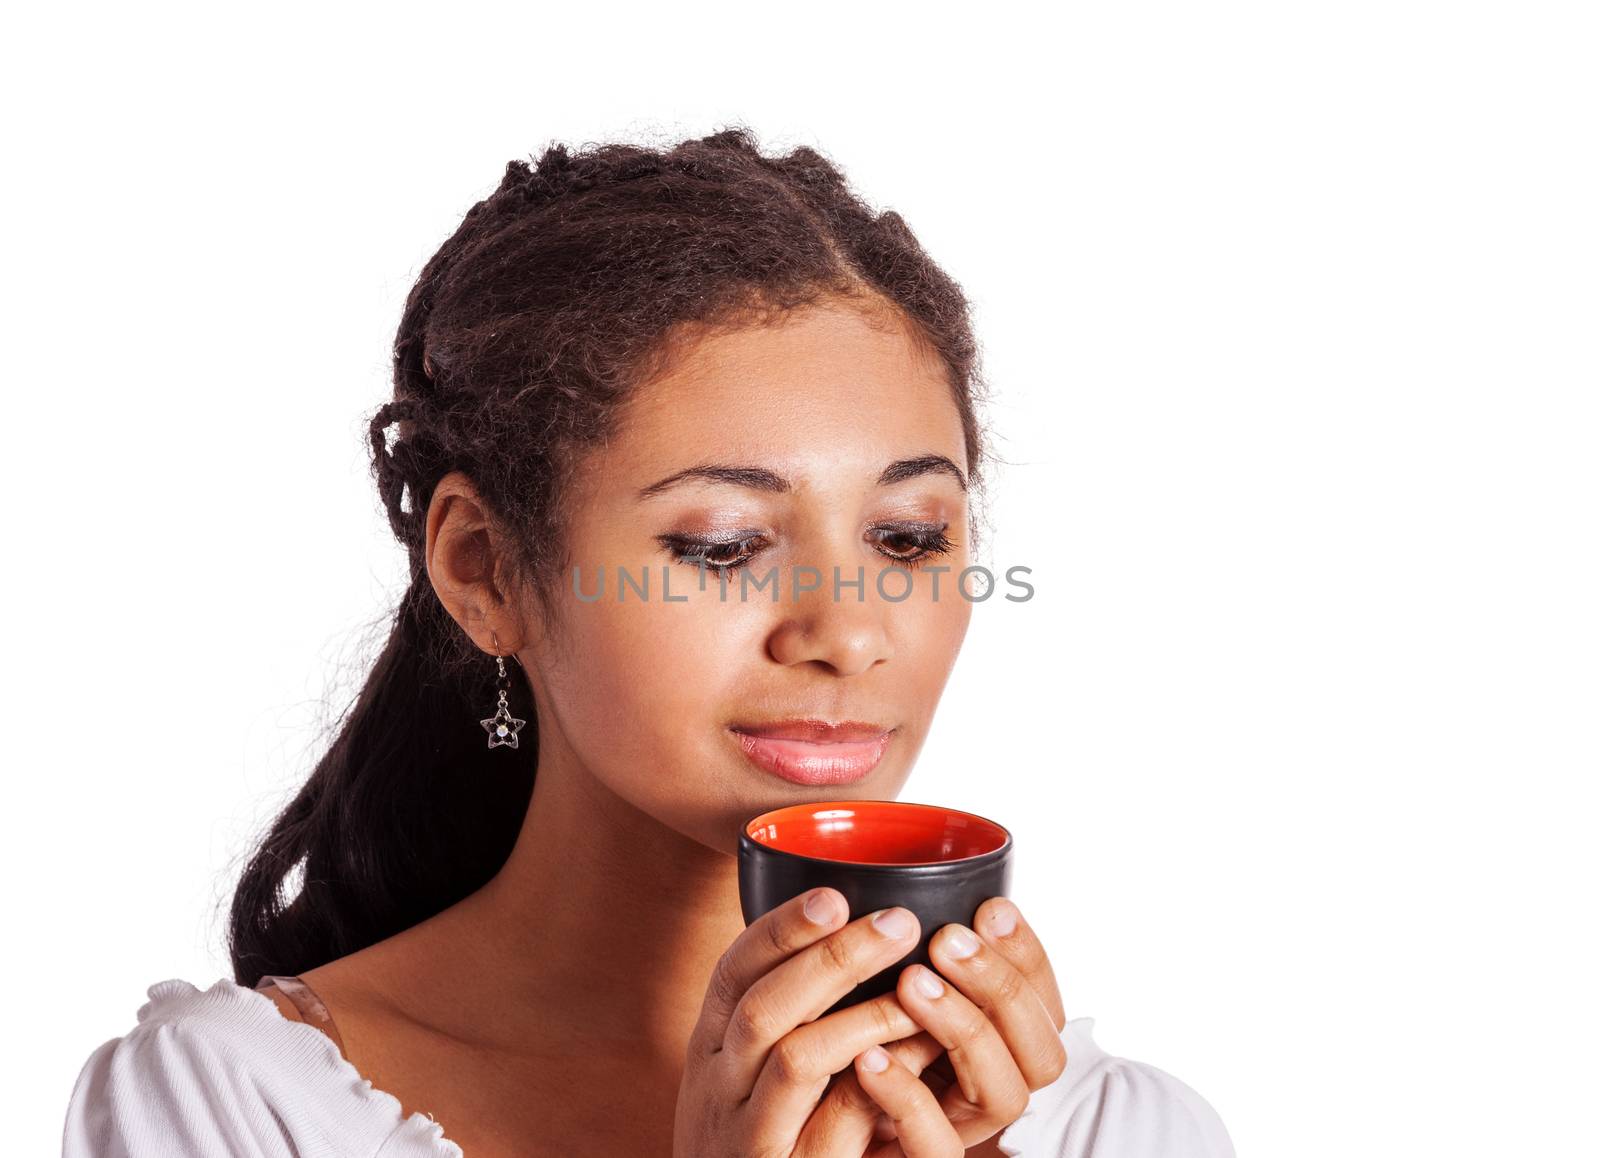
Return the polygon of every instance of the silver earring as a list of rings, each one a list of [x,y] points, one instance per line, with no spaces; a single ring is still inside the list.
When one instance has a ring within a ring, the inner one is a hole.
[[[488,734],[488,747],[492,749],[501,746],[518,747],[518,732],[527,721],[512,717],[509,712],[507,698],[511,682],[507,674],[503,657],[499,655],[498,641],[495,637],[494,644],[496,650],[498,697],[497,710],[493,716],[479,721]]]

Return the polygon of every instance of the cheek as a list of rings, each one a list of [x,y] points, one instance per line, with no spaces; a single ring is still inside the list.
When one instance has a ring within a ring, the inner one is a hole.
[[[931,715],[938,697],[952,670],[969,627],[973,605],[956,590],[952,574],[941,577],[938,602],[926,596],[902,604],[897,614],[901,616],[897,638],[897,658],[907,661],[899,664],[901,678],[912,681],[917,689],[915,699]]]
[[[604,599],[571,607],[561,677],[550,689],[572,745],[586,766],[609,782],[644,780],[679,791],[692,787],[695,777],[689,774],[713,748],[725,716],[736,699],[741,665],[748,666],[750,649],[759,645],[749,634],[752,625],[732,607],[693,598],[687,603],[662,602],[657,586],[662,572],[655,568],[649,602],[641,602],[631,588],[621,603],[609,589]],[[674,576],[674,596],[689,589]]]

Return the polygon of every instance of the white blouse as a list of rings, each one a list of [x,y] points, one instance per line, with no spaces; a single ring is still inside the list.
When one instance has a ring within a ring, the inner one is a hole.
[[[400,1100],[366,1080],[320,1028],[288,1018],[268,995],[222,977],[205,990],[175,978],[150,985],[131,1032],[106,1042],[89,1055],[72,1091],[64,1129],[64,1158],[181,1158],[247,1154],[253,1158],[462,1158],[462,1148],[444,1136],[443,1126],[419,1110],[402,1119]],[[1033,1092],[1024,1114],[1000,1134],[998,1148],[1010,1158],[1235,1158],[1230,1138],[1214,1109],[1187,1085],[1154,1066],[1105,1054],[1091,1039],[1092,1017],[1071,1019],[1061,1033],[1069,1063],[1056,1082]]]

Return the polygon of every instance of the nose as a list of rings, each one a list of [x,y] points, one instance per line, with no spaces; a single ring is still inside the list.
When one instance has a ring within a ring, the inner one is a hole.
[[[864,581],[860,587],[855,586],[856,576],[841,567],[836,600],[833,568],[821,568],[820,586],[797,594],[798,585],[817,583],[816,573],[800,567],[788,587],[780,591],[780,600],[776,605],[779,618],[770,635],[767,649],[774,660],[787,666],[815,662],[822,663],[841,676],[857,675],[892,657],[893,650],[886,622],[887,605],[877,597],[870,567],[859,573]]]

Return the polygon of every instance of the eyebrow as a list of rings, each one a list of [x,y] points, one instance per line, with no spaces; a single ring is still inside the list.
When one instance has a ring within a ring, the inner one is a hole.
[[[678,484],[692,480],[703,480],[774,493],[789,493],[793,488],[790,481],[767,468],[710,463],[686,468],[641,489],[638,494],[639,501],[654,496]],[[889,485],[929,474],[944,473],[954,478],[965,493],[968,481],[955,463],[944,455],[930,453],[891,462],[878,476],[877,485]]]

